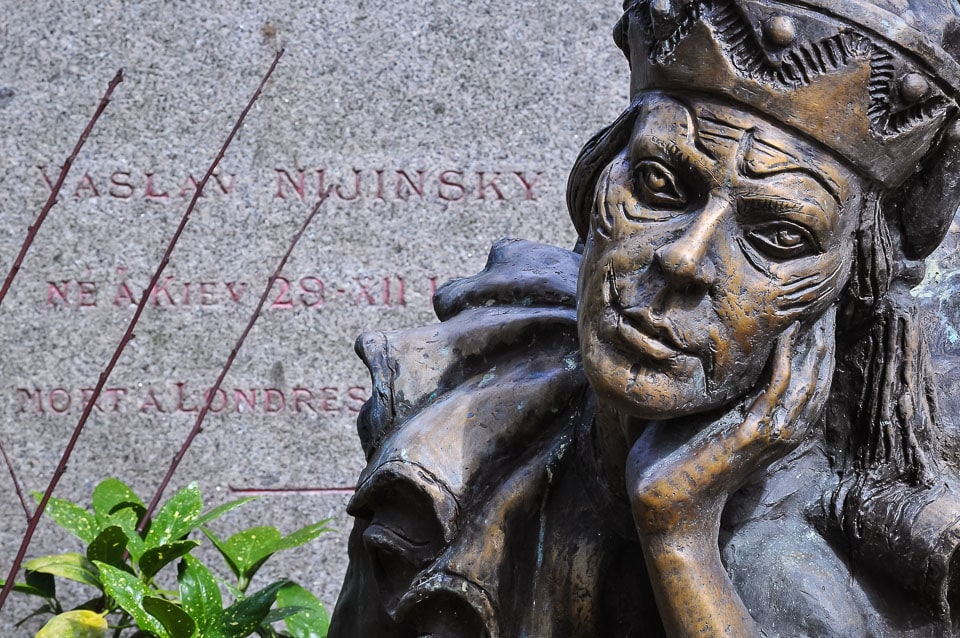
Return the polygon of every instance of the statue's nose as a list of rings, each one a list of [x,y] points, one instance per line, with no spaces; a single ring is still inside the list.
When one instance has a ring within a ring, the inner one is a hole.
[[[655,251],[655,259],[669,284],[684,290],[690,289],[705,290],[712,286],[716,280],[716,268],[712,255],[712,247],[724,218],[730,209],[730,205],[722,198],[711,198],[706,205],[678,235]]]

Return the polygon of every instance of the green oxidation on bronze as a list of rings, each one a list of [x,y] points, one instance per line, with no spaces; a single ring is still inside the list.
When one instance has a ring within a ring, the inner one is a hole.
[[[949,308],[956,291],[954,238],[943,241],[960,205],[960,6],[950,0],[772,1],[748,0],[627,0],[613,38],[630,62],[631,104],[583,147],[568,180],[568,209],[581,240],[572,251],[509,238],[494,245],[483,273],[441,286],[434,297],[439,324],[418,329],[362,335],[356,346],[378,389],[357,420],[367,462],[347,511],[355,517],[348,572],[330,627],[330,638],[538,638],[960,636],[960,444],[951,377],[938,376],[931,355],[960,340],[960,317],[928,317],[919,306]]]

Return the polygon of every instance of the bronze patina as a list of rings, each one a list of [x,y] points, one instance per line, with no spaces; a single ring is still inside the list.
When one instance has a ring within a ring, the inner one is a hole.
[[[954,0],[790,0],[629,0],[613,35],[630,62],[632,104],[585,146],[570,176],[567,205],[581,239],[574,252],[512,239],[495,244],[483,273],[442,286],[434,300],[440,324],[403,332],[365,334],[356,349],[372,372],[374,391],[357,424],[368,462],[348,511],[357,519],[350,541],[350,565],[333,620],[330,638],[615,638],[661,636],[960,636],[960,482],[957,441],[946,433],[937,405],[938,385],[912,290],[924,276],[925,259],[942,242],[960,202],[960,5]]]

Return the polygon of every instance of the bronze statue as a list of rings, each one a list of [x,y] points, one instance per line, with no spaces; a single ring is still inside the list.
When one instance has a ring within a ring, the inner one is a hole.
[[[331,638],[615,638],[661,636],[960,636],[960,487],[956,443],[944,436],[937,407],[937,384],[911,290],[924,275],[924,259],[940,244],[960,203],[960,5],[954,0],[629,0],[613,36],[630,61],[632,104],[584,147],[570,177],[567,203],[581,241],[573,252],[511,239],[495,245],[484,273],[441,287],[434,302],[441,323],[416,330],[363,335],[356,348],[373,374],[374,393],[357,424],[368,462],[348,511],[357,518],[350,542],[350,565],[333,620]]]

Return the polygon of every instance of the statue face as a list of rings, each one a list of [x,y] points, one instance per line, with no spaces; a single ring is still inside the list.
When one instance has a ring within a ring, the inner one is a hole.
[[[600,397],[631,416],[662,419],[709,410],[745,394],[756,385],[779,335],[795,321],[808,326],[834,302],[848,279],[862,196],[860,177],[825,151],[757,115],[705,99],[680,101],[660,94],[650,94],[640,109],[629,145],[607,167],[599,179],[579,281],[578,325],[587,376]]]

